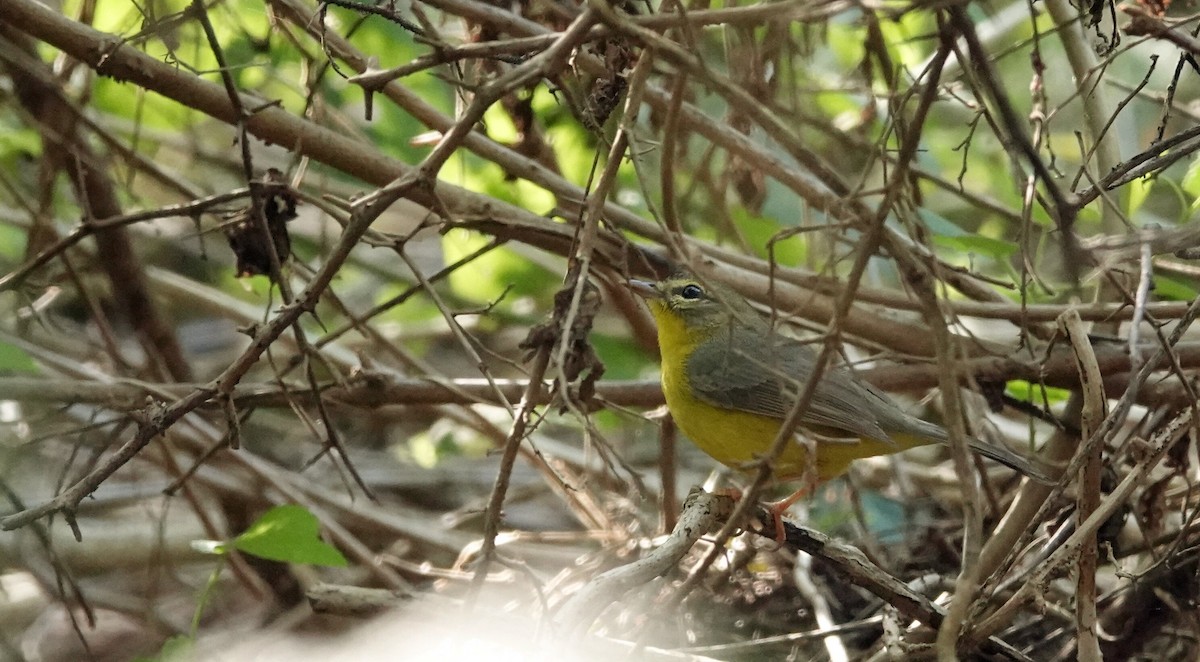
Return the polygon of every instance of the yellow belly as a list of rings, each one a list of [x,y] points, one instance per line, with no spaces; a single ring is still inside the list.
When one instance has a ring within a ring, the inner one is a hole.
[[[782,421],[775,418],[717,407],[693,397],[687,384],[683,360],[670,361],[664,356],[662,382],[666,402],[678,427],[695,445],[721,463],[736,469],[753,469],[753,463],[766,455],[780,430]],[[872,439],[862,439],[854,443],[833,441],[816,442],[816,478],[822,482],[845,472],[851,462],[859,458],[893,453],[927,443],[927,440],[906,436],[889,443]],[[809,460],[806,446],[794,436],[774,465],[774,478],[781,480],[804,478]]]

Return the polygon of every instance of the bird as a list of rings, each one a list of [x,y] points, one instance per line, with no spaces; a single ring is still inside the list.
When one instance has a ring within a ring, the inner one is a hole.
[[[656,282],[634,279],[627,281],[631,291],[645,299],[656,324],[661,360],[661,382],[666,404],[678,427],[696,446],[722,464],[741,471],[751,467],[768,453],[816,364],[816,352],[799,340],[782,334],[740,294],[711,279],[703,280],[680,266],[668,277]],[[894,453],[929,444],[949,442],[946,429],[908,414],[891,398],[844,367],[836,364],[823,371],[797,426],[811,438],[811,444],[792,439],[772,465],[774,480],[784,482],[805,478],[805,483],[787,498],[767,505],[778,536],[782,536],[782,513],[818,484],[843,474],[855,459]],[[1046,469],[1010,450],[968,436],[970,449],[1047,485],[1055,482]]]

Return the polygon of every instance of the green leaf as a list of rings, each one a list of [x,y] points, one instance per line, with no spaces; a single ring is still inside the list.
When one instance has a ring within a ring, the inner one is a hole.
[[[499,247],[476,259],[469,264],[451,273],[448,279],[452,292],[462,300],[479,304],[491,304],[502,296],[511,301],[520,296],[549,297],[561,282],[561,277],[551,273],[519,253],[506,247]],[[443,234],[442,245],[445,260],[448,264],[458,260],[490,242],[490,238],[467,230],[453,229]]]
[[[1178,279],[1160,275],[1155,275],[1153,283],[1153,289],[1155,296],[1161,300],[1190,301],[1195,299],[1200,293],[1192,286]]]
[[[859,66],[865,55],[868,34],[866,28],[857,22],[830,22],[823,28],[828,31],[827,42],[838,66],[843,69],[851,69]]]
[[[320,540],[318,519],[310,512],[299,505],[282,505],[270,510],[262,516],[243,533],[232,540],[234,547],[245,553],[275,561],[342,567],[347,566],[348,562],[337,549]]]
[[[635,379],[643,376],[649,367],[654,365],[654,359],[636,345],[627,337],[618,337],[599,332],[593,331],[589,338],[592,345],[605,367],[605,379],[621,380]]]
[[[1129,192],[1128,197],[1128,210],[1127,214],[1131,217],[1135,216],[1149,195],[1157,178],[1146,176],[1134,180],[1126,187]]]
[[[965,234],[960,236],[937,235],[933,237],[934,243],[939,246],[977,255],[990,257],[999,260],[1007,259],[1017,252],[1018,246],[1013,242],[977,235]]]
[[[941,236],[943,235],[953,237],[964,236],[969,234],[958,225],[941,215],[927,208],[922,208],[917,210],[918,216],[928,229],[933,236]]]
[[[31,129],[18,129],[6,126],[0,134],[0,157],[7,157],[15,155],[32,155],[41,153],[42,145],[39,133]]]
[[[795,266],[801,263],[806,253],[806,237],[803,233],[785,237],[782,232],[795,228],[795,220],[790,218],[787,222],[780,222],[769,217],[754,213],[742,206],[738,205],[729,210],[730,215],[750,245],[756,249],[762,257],[767,258],[770,254],[768,250],[773,241],[774,259],[779,264],[787,266]]]
[[[1200,158],[1192,161],[1187,171],[1180,182],[1181,188],[1190,195],[1193,199],[1200,198]]]
[[[24,260],[27,242],[27,233],[25,229],[13,226],[0,226],[0,264],[7,268],[11,268]],[[5,167],[4,163],[0,160],[0,168]],[[3,264],[5,260],[10,264]],[[4,129],[0,127],[0,133]]]
[[[1013,398],[1038,405],[1059,403],[1067,400],[1071,394],[1070,390],[1052,387],[1046,387],[1023,380],[1013,380],[1006,383],[1006,392]],[[1043,391],[1046,397],[1043,401]]]
[[[37,374],[41,371],[34,361],[25,351],[14,345],[0,341],[0,373],[14,373]]]

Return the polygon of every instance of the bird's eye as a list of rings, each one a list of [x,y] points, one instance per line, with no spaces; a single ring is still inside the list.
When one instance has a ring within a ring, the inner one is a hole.
[[[683,287],[680,291],[680,295],[685,299],[692,300],[696,300],[701,298],[703,294],[703,289],[699,286],[694,284],[690,284]]]

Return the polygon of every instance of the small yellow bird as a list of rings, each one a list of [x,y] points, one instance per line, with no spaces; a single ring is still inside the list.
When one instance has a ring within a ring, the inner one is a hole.
[[[797,340],[779,334],[743,297],[712,281],[703,282],[682,269],[661,282],[629,280],[630,289],[646,299],[657,324],[662,366],[662,389],[676,424],[702,450],[725,465],[742,470],[767,453],[817,361],[814,351]],[[803,479],[814,461],[811,476],[820,482],[841,475],[855,459],[893,453],[932,443],[947,443],[947,430],[903,412],[889,397],[841,366],[825,370],[799,423],[813,437],[817,457],[809,458],[805,443],[789,443],[772,468],[777,480]],[[1041,482],[1055,482],[1042,469],[1009,450],[968,437],[970,448]],[[811,480],[795,494],[770,506],[780,533],[779,515],[814,486]]]

